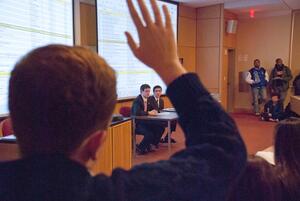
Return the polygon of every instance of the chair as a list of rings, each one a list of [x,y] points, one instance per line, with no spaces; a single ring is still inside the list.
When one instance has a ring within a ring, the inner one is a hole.
[[[120,108],[119,113],[125,117],[130,117],[131,115],[131,107],[127,106],[124,106]]]
[[[7,118],[1,122],[2,126],[2,135],[5,136],[14,134],[14,133],[11,120],[10,118]]]

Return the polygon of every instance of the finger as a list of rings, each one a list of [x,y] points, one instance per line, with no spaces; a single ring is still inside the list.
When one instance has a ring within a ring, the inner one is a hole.
[[[140,9],[142,13],[143,18],[146,24],[146,26],[148,26],[152,24],[153,23],[151,17],[147,8],[143,0],[138,0],[138,2]]]
[[[171,29],[172,29],[172,26],[170,14],[166,6],[167,5],[163,5],[163,10],[165,17],[165,24],[166,28]]]
[[[162,18],[157,4],[156,0],[152,0],[150,1],[151,3],[152,9],[154,13],[155,21],[155,22],[158,26],[162,26]]]
[[[127,3],[131,17],[138,31],[139,33],[139,31],[143,26],[143,24],[134,6],[132,2],[132,0],[127,0]]]
[[[129,32],[125,32],[126,38],[127,38],[127,42],[131,50],[136,57],[137,55],[137,51],[138,47],[136,43],[133,38]]]

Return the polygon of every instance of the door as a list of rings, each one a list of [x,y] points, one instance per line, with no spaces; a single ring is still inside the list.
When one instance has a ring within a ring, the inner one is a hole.
[[[234,90],[235,66],[235,50],[233,49],[228,49],[228,76],[227,89],[228,93],[227,98],[227,111],[229,112],[233,112],[234,110]]]

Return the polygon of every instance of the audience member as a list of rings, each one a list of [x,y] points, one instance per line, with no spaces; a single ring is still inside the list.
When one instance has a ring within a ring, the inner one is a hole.
[[[280,95],[277,93],[272,93],[271,96],[271,100],[268,101],[264,106],[264,111],[261,115],[261,119],[265,121],[277,121],[282,120],[283,116],[283,104],[280,100]]]
[[[268,79],[268,74],[266,70],[262,67],[260,65],[260,61],[259,59],[255,59],[254,62],[254,67],[251,68],[247,74],[246,79],[246,81],[251,87],[253,102],[252,102],[255,115],[259,116],[260,114],[260,104],[265,102],[265,101],[267,97],[266,87],[269,77]]]
[[[163,6],[165,21],[161,17],[159,8],[154,0],[150,0],[154,14],[154,22],[143,0],[137,1],[143,17],[143,21],[139,16],[131,0],[127,0],[131,16],[138,31],[139,44],[135,42],[130,34],[126,32],[129,45],[135,56],[144,63],[154,69],[168,86],[167,93],[179,116],[179,122],[184,132],[186,140],[186,148],[173,155],[170,159],[153,163],[143,164],[129,170],[115,169],[110,177],[101,174],[92,177],[85,166],[89,160],[96,160],[96,154],[102,142],[116,102],[116,89],[115,74],[105,61],[94,53],[84,48],[53,45],[38,48],[30,52],[17,63],[11,74],[9,89],[9,107],[14,129],[23,159],[9,162],[0,163],[0,194],[1,200],[12,201],[62,200],[67,201],[100,200],[129,201],[163,201],[167,200],[178,201],[217,201],[224,200],[230,187],[243,171],[246,161],[246,149],[238,130],[233,120],[210,95],[200,81],[197,75],[193,73],[187,73],[178,60],[177,49],[170,16],[166,6]]]
[[[276,175],[274,166],[273,166],[263,159],[259,157],[252,157],[254,158],[249,158],[244,172],[238,181],[233,187],[229,196],[228,201],[281,201],[282,194],[282,190],[279,178]]]
[[[284,189],[283,197],[283,201],[298,201],[300,198],[300,153],[300,118],[289,118],[278,123],[275,129],[275,146],[274,144],[275,152],[275,162],[277,170],[277,173],[282,181]]]
[[[294,95],[296,96],[300,96],[300,74],[298,74],[295,78],[293,82],[294,91]]]

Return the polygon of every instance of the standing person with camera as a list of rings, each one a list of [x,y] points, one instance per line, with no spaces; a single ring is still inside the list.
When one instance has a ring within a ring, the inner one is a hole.
[[[277,58],[276,61],[276,63],[271,73],[270,78],[270,82],[271,92],[275,92],[280,94],[281,100],[283,103],[284,101],[289,87],[289,83],[292,79],[293,77],[291,71],[288,67],[283,64],[283,60],[281,58]]]

